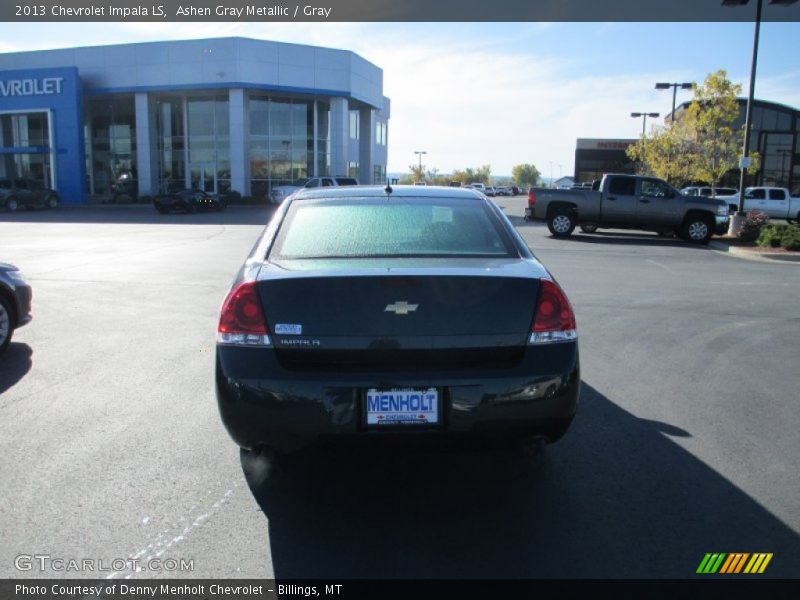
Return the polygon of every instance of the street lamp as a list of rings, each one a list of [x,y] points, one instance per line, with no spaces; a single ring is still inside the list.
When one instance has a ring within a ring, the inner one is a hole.
[[[422,176],[422,155],[424,155],[428,153],[425,151],[414,151],[414,155],[418,155],[419,161],[419,174],[421,178]]]
[[[648,116],[652,118],[656,118],[660,116],[660,113],[654,112],[632,112],[630,115],[631,117],[636,118],[643,117],[643,124],[642,135],[645,136],[646,132],[646,121]]]
[[[672,88],[673,90],[672,108],[670,120],[674,121],[674,118],[676,106],[676,94],[678,88],[685,90],[692,89],[694,85],[690,82],[678,83],[668,83],[660,82],[655,84],[655,89],[660,90],[666,90]]]
[[[750,131],[756,72],[758,48],[763,0],[757,0],[753,46],[748,99],[746,107],[745,127],[742,156],[740,162],[739,200],[737,213],[730,219],[729,234],[734,235],[741,231],[745,221],[744,208],[745,173],[750,164],[749,153]],[[750,0],[722,0],[722,6],[736,7],[748,4]],[[787,6],[795,3],[799,0],[769,0],[770,4]]]

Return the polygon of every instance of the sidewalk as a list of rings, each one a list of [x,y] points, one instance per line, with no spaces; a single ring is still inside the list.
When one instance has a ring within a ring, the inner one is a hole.
[[[714,250],[752,261],[789,264],[800,264],[800,252],[778,251],[757,247],[735,245],[724,239],[714,239],[708,244]]]

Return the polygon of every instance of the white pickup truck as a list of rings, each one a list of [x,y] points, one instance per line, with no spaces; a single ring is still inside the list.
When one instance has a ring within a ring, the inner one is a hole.
[[[788,189],[777,187],[745,187],[744,211],[757,210],[766,213],[770,218],[785,219],[791,223],[800,221],[800,198],[791,196]],[[739,193],[727,196],[717,196],[718,199],[728,202],[731,212],[738,211]]]

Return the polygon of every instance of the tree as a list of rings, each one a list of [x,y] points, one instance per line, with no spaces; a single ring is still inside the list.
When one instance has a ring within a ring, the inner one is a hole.
[[[537,168],[532,164],[517,164],[512,169],[512,178],[515,184],[521,187],[534,187],[538,185],[541,174]]]
[[[660,177],[677,187],[695,179],[695,148],[692,142],[692,136],[687,124],[684,120],[680,120],[670,126],[653,128],[651,137],[641,137],[639,141],[627,148],[626,153],[636,164],[636,170],[638,174]]]
[[[702,85],[694,87],[694,99],[684,114],[664,127],[654,127],[650,137],[644,136],[626,150],[628,156],[637,163],[639,173],[658,176],[677,186],[690,182],[708,182],[713,188],[727,172],[738,167],[738,161],[743,141],[743,130],[735,131],[732,125],[740,113],[736,96],[741,92],[741,86],[728,80],[726,71],[720,70],[708,75]],[[754,153],[750,173],[759,169],[759,156]]]
[[[703,84],[695,87],[694,98],[687,111],[685,118],[694,138],[694,179],[708,181],[713,189],[725,173],[738,166],[738,159],[742,149],[743,131],[735,132],[732,125],[740,113],[736,98],[741,92],[741,85],[732,83],[727,77],[727,71],[720,70],[707,76]]]
[[[455,170],[452,174],[450,180],[452,181],[456,181],[464,185],[475,182],[481,182],[485,184],[489,184],[491,173],[491,169],[490,165],[484,165],[478,168],[467,168],[462,171],[460,170]]]

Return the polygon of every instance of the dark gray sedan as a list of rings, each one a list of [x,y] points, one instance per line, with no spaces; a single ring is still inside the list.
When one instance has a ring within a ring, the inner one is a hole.
[[[32,291],[21,272],[13,265],[0,262],[0,355],[6,350],[10,342],[15,329],[31,321],[31,305]]]

